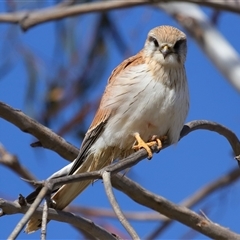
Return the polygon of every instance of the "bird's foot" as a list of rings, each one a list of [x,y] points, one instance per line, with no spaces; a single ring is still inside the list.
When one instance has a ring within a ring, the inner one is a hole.
[[[151,149],[149,148],[157,143],[155,142],[157,141],[145,142],[143,141],[139,134],[140,133],[135,133],[134,136],[137,142],[137,144],[132,147],[135,151],[136,149],[136,151],[142,149],[140,148],[144,148],[147,151],[148,155],[148,159],[151,159],[153,154],[152,153]]]

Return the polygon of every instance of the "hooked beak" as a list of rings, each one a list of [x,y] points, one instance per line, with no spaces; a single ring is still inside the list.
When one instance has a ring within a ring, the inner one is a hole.
[[[161,47],[160,51],[163,55],[164,59],[165,59],[167,55],[174,52],[172,48],[168,45],[165,45]]]

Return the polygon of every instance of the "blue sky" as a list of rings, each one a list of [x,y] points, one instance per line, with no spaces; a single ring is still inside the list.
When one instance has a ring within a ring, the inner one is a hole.
[[[154,156],[151,161],[145,160],[141,162],[130,171],[129,176],[149,190],[177,203],[190,196],[201,187],[214,180],[234,168],[237,164],[233,158],[231,149],[227,141],[218,134],[207,131],[195,131],[183,139],[176,146],[172,146]],[[186,65],[191,100],[189,113],[186,121],[201,119],[216,121],[228,127],[240,137],[240,113],[239,109],[240,101],[239,93],[224,78],[196,44],[192,38],[188,35],[188,53]],[[101,83],[95,93],[100,96],[106,83],[107,79],[113,68],[119,64],[129,54],[135,54],[142,48],[148,31],[154,27],[166,24],[181,28],[174,20],[162,12],[152,8],[140,7],[127,10],[112,11],[111,15],[116,21],[117,26],[131,52],[124,55],[117,50],[114,42],[109,35],[110,60]],[[18,156],[21,162],[25,166],[39,179],[44,179],[67,163],[55,153],[45,149],[32,149],[29,145],[35,138],[22,132],[16,127],[0,118],[0,141],[9,152]],[[193,210],[207,209],[206,214],[212,220],[234,231],[239,231],[240,209],[240,191],[239,182],[237,182],[227,189],[223,189],[196,206]],[[59,60],[52,59],[54,40],[54,23],[46,23],[33,28],[24,33],[19,30],[18,26],[14,26],[20,37],[32,51],[39,55],[47,64],[41,62],[42,77],[37,84],[40,89],[36,98],[41,100],[44,95],[44,76],[49,70],[48,63]],[[15,108],[28,112],[25,106],[25,93],[28,83],[26,70],[20,56],[16,54],[15,66],[7,75],[0,79],[0,100]],[[25,196],[31,191],[30,187],[9,170],[0,165],[0,197],[15,200],[20,192]],[[217,27],[238,52],[240,51],[239,37],[240,35],[239,16],[223,12],[220,18]],[[74,202],[83,206],[109,208],[110,206],[104,191],[103,184],[99,181],[82,193]],[[72,227],[66,224],[52,221],[48,226],[48,239],[77,239],[79,235]],[[6,239],[23,215],[0,217],[1,239]],[[179,223],[174,223],[161,237],[161,239],[179,239],[189,232],[188,228]],[[116,196],[122,209],[126,211],[146,211],[146,208],[136,204],[121,193],[115,190]],[[146,237],[159,223],[134,221],[132,224],[141,238]],[[79,27],[79,48],[84,48],[85,37],[81,31],[96,16],[92,14],[84,16]],[[32,235],[20,234],[18,239],[28,239],[39,238],[39,231]],[[68,134],[66,139],[76,146],[80,145],[80,141]],[[110,222],[125,233],[117,219]],[[0,35],[6,30],[7,24],[0,24]],[[204,235],[198,234],[195,239],[208,239]],[[0,2],[0,12],[4,11],[4,5]],[[2,49],[5,42],[1,42],[0,49]],[[209,9],[204,9],[205,12],[210,13]]]

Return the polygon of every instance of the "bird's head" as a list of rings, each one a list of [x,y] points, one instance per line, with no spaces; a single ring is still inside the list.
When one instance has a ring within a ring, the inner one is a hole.
[[[187,49],[187,42],[186,35],[182,32],[176,28],[169,26],[161,26],[153,29],[149,32],[144,48],[144,52],[145,56],[151,59],[156,61],[162,65],[166,65],[172,66],[183,65],[185,61],[186,57]]]

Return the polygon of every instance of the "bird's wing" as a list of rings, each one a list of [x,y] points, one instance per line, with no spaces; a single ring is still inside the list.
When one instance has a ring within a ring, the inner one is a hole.
[[[74,163],[69,172],[68,175],[72,175],[82,164],[86,158],[87,155],[89,150],[94,143],[98,138],[103,130],[111,114],[111,111],[108,110],[102,111],[99,110],[95,116],[94,120],[95,119],[97,118],[99,119],[98,124],[97,124],[92,128],[90,128],[86,134],[81,146],[79,153],[77,157],[74,162]]]
[[[131,66],[131,67],[134,66],[139,65],[145,62],[142,56],[142,51],[139,52],[139,53],[125,60],[114,69],[108,80],[108,84],[112,84],[117,78],[117,76],[124,72],[126,70]]]
[[[124,61],[113,70],[111,75],[108,80],[108,84],[101,100],[99,108],[94,118],[90,127],[86,134],[81,146],[80,151],[68,175],[72,175],[82,164],[86,158],[86,154],[87,155],[90,148],[93,144],[98,138],[101,134],[107,122],[111,115],[112,114],[114,114],[114,109],[103,107],[104,106],[106,101],[111,93],[108,90],[113,83],[117,80],[119,75],[122,74],[132,66],[140,64],[143,62],[142,56],[140,53],[136,55],[129,58]]]

